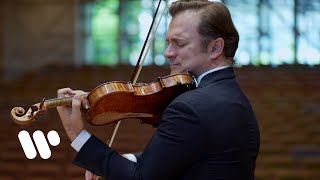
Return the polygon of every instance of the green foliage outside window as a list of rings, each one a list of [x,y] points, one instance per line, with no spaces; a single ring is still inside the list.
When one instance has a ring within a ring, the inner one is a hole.
[[[95,57],[97,64],[113,65],[118,63],[127,64],[129,60],[132,50],[137,49],[140,45],[138,16],[141,11],[141,4],[140,0],[104,0],[95,2],[93,7],[92,26],[92,33],[94,45],[95,53]]]
[[[118,11],[118,4],[119,4],[117,0],[107,0],[103,1],[99,1],[94,5],[92,17],[92,36],[94,44],[95,53],[95,57],[97,64],[106,64],[111,65],[117,63],[118,59],[117,58],[117,36],[119,23],[119,19],[117,11]]]

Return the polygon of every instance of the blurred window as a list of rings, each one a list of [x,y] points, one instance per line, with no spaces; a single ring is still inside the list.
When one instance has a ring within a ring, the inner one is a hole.
[[[240,34],[240,38],[239,47],[236,54],[236,65],[240,66],[247,65],[270,65],[275,66],[283,64],[302,64],[315,65],[320,64],[320,25],[318,21],[320,18],[320,0],[308,0],[310,1],[299,0],[222,0],[229,8],[235,24]],[[89,24],[85,23],[89,28],[90,33],[90,37],[86,37],[86,44],[84,52],[85,62],[88,63],[107,65],[126,64],[135,65],[137,61],[152,20],[158,2],[147,0],[99,0],[93,2],[90,7],[91,19]],[[164,51],[166,47],[165,42],[166,31],[170,18],[166,12],[160,23],[155,39],[146,58],[145,65],[161,65],[168,63],[163,56]],[[164,0],[160,7],[155,24],[159,21],[159,17],[165,6]]]

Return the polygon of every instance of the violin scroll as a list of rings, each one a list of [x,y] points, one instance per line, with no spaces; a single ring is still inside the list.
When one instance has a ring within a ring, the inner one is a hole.
[[[36,116],[43,114],[46,110],[42,108],[42,103],[38,103],[36,104],[31,106],[28,110],[29,111],[25,111],[25,109],[21,107],[15,107],[12,109],[10,114],[13,121],[18,124],[21,125],[27,125],[32,122],[36,119]]]
[[[47,109],[54,108],[58,106],[67,105],[71,105],[72,101],[72,97],[65,97],[63,98],[45,99],[45,97],[42,101],[42,102],[32,105],[28,110],[29,111],[25,111],[25,109],[21,107],[14,107],[11,111],[10,115],[13,121],[18,124],[21,125],[27,125],[32,122],[35,121],[37,116],[45,113]]]

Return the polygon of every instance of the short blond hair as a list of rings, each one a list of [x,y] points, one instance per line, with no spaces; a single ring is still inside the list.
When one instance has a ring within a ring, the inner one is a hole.
[[[239,35],[237,30],[234,25],[232,20],[231,15],[228,9],[223,3],[215,1],[199,0],[180,0],[172,3],[169,10],[169,14],[174,18],[178,14],[184,11],[189,10],[196,11],[194,12],[199,13],[201,19],[198,28],[198,32],[201,36],[200,40],[205,52],[207,50],[207,46],[210,41],[218,37],[223,38],[225,42],[224,49],[224,55],[228,58],[232,58],[232,62],[236,51],[238,47],[239,39]]]

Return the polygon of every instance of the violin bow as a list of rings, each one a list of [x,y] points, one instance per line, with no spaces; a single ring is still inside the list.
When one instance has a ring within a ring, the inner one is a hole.
[[[153,33],[148,47],[146,51],[142,60],[141,62],[141,58],[142,56],[146,45],[156,18],[161,2],[161,0],[159,0],[159,2],[155,13],[150,27],[148,32],[147,37],[145,41],[142,49],[140,53],[139,58],[136,65],[133,73],[131,79],[133,85],[137,83],[136,82],[140,73],[144,63],[147,55],[152,44],[156,35],[157,30],[165,11],[166,11],[168,4],[169,0],[166,0],[166,4],[163,11],[161,15],[158,23]],[[118,121],[114,129],[111,139],[107,141],[108,146],[111,147],[113,142],[116,135],[121,122],[121,121],[122,120]]]

